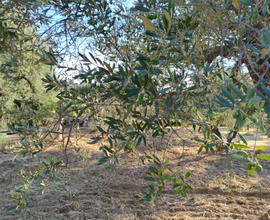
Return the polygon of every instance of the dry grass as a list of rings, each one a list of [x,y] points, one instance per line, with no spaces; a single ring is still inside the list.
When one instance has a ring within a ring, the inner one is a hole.
[[[255,144],[256,133],[256,129],[254,128],[249,129],[249,131],[245,130],[244,130],[241,132],[240,133],[246,140],[249,146],[253,148]],[[267,147],[266,152],[270,152],[270,145],[268,135],[266,135],[260,132],[260,130],[259,130],[257,135],[256,146],[265,146]],[[226,133],[228,136],[228,130],[225,128],[220,128],[221,132],[226,136]],[[239,143],[244,144],[241,140],[241,139],[237,137],[238,138],[234,139],[234,142],[238,142]]]
[[[141,189],[146,183],[143,177],[147,166],[139,163],[138,159],[145,151],[150,154],[154,152],[141,145],[133,153],[120,155],[120,164],[115,171],[105,170],[103,166],[97,166],[96,163],[101,156],[98,145],[86,145],[91,136],[87,135],[77,143],[92,155],[84,161],[75,154],[72,149],[69,149],[70,167],[61,169],[58,174],[59,180],[54,182],[52,186],[46,190],[44,196],[36,186],[30,191],[28,205],[15,211],[5,211],[9,207],[14,205],[8,197],[18,185],[19,168],[12,160],[12,155],[0,154],[1,169],[0,174],[0,219],[6,220],[11,219],[31,219],[36,220],[51,219],[127,219],[212,219],[270,219],[270,166],[268,162],[263,163],[264,169],[262,173],[252,176],[248,176],[245,166],[245,162],[233,160],[224,155],[196,155],[199,147],[196,142],[188,141],[185,146],[185,152],[183,157],[181,143],[175,135],[166,156],[171,159],[169,165],[172,170],[179,168],[182,172],[191,171],[191,176],[189,182],[195,190],[188,193],[187,197],[182,197],[174,193],[169,184],[160,200],[160,206],[156,209],[154,204],[146,204],[139,201],[143,196]],[[31,158],[24,160],[25,170],[31,170],[37,161]],[[58,147],[51,146],[40,157],[45,160],[45,153],[50,153],[57,157]],[[156,144],[162,147],[161,141],[157,140]]]

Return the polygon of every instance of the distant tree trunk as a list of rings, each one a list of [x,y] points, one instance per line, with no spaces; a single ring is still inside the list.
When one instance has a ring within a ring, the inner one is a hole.
[[[59,134],[57,134],[56,138],[60,141],[64,140],[63,139],[64,126],[63,128],[64,119],[62,118],[58,126],[57,131]]]
[[[79,125],[79,127],[84,127],[84,123],[86,122],[82,121]]]
[[[34,125],[32,118],[31,120],[28,120],[28,123],[29,127],[33,127]]]
[[[223,140],[222,135],[218,128],[213,126],[211,128],[211,132],[218,136],[221,140]]]

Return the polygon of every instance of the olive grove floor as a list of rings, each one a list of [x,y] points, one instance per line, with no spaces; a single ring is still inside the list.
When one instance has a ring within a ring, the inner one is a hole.
[[[19,158],[13,163],[13,155],[0,152],[0,219],[6,220],[23,219],[31,220],[76,219],[117,219],[121,220],[136,219],[180,219],[237,219],[241,220],[270,219],[270,165],[269,161],[263,161],[263,172],[250,177],[247,173],[245,162],[231,159],[224,154],[215,155],[202,153],[198,156],[199,143],[194,141],[186,141],[183,155],[182,142],[173,134],[171,144],[166,154],[170,161],[169,166],[174,172],[178,169],[183,172],[189,171],[191,175],[188,181],[193,186],[193,192],[189,191],[186,197],[177,196],[169,181],[157,209],[154,204],[147,204],[139,201],[143,196],[141,188],[148,183],[143,179],[148,164],[142,165],[139,159],[146,152],[151,155],[155,152],[141,145],[131,154],[122,154],[120,158],[120,164],[114,171],[104,169],[103,165],[96,165],[98,160],[101,156],[98,145],[87,145],[90,135],[86,135],[77,143],[92,156],[84,160],[71,149],[68,150],[70,163],[69,167],[59,169],[58,180],[53,182],[43,195],[40,189],[33,185],[29,193],[27,205],[16,210],[7,211],[8,208],[14,205],[10,197],[19,186],[19,170],[24,169],[28,171],[32,170],[37,162],[36,158]],[[60,158],[58,146],[52,146],[39,156],[44,161],[48,153]],[[268,139],[260,133],[259,140],[259,145],[268,144]],[[249,145],[253,143],[254,134],[246,135]],[[162,147],[166,145],[158,138],[155,143]],[[163,155],[163,151],[154,153]]]

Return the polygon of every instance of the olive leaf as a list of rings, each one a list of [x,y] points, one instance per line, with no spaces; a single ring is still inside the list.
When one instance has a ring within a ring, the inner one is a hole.
[[[145,17],[141,15],[138,16],[143,20],[143,21],[146,28],[147,29],[150,31],[152,31],[156,30],[154,26],[153,25],[150,20]]]
[[[269,53],[267,49],[263,48],[261,51],[262,54],[264,55],[268,55]]]
[[[232,0],[233,5],[238,11],[240,8],[240,6],[238,0]]]
[[[163,12],[165,17],[168,22],[168,32],[170,30],[171,26],[171,17],[167,11],[163,9]]]

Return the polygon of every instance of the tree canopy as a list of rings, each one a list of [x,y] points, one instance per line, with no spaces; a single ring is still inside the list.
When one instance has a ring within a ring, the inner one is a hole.
[[[58,107],[52,114],[55,123],[34,142],[39,150],[29,154],[38,154],[44,139],[51,133],[60,132],[55,130],[58,125],[62,125],[62,136],[67,129],[69,137],[62,139],[65,151],[63,165],[68,166],[68,156],[66,150],[70,142],[70,136],[76,124],[87,119],[99,116],[104,124],[97,127],[99,133],[89,144],[101,142],[101,150],[105,156],[99,159],[99,164],[107,164],[107,168],[115,168],[118,163],[118,154],[123,151],[130,152],[141,143],[152,148],[147,140],[167,136],[174,132],[184,143],[184,139],[176,132],[175,127],[191,129],[204,132],[204,139],[194,138],[201,146],[198,153],[203,151],[210,152],[223,151],[235,158],[247,159],[247,170],[251,174],[262,170],[258,159],[270,160],[270,156],[261,154],[264,149],[254,147],[253,153],[240,150],[250,148],[239,130],[247,123],[252,123],[264,133],[270,112],[270,93],[269,84],[270,76],[269,61],[270,41],[269,20],[270,14],[269,1],[241,0],[222,0],[216,1],[200,0],[172,0],[168,1],[156,0],[134,2],[133,8],[129,8],[118,1],[96,0],[75,0],[73,1],[39,1],[3,2],[0,23],[1,32],[0,41],[5,47],[0,52],[0,60],[4,60],[1,79],[6,85],[5,76],[13,90],[12,81],[24,81],[23,88],[27,83],[32,95],[26,97],[34,103],[39,102],[38,93],[44,93],[44,89],[36,89],[41,87],[40,76],[48,69],[42,65],[48,65],[57,68],[57,72],[45,75],[43,79],[47,91],[57,91]],[[147,159],[155,165],[148,168],[145,179],[155,183],[147,185],[144,200],[156,202],[164,187],[164,180],[171,179],[178,193],[185,195],[190,186],[183,180],[191,174],[187,173],[177,177],[170,169],[166,157],[158,158],[154,155],[147,155],[141,159],[142,163]],[[230,118],[234,123],[228,123],[229,131],[227,136],[222,135],[218,127]],[[81,62],[69,68],[64,62],[68,56],[78,58]],[[20,128],[8,126],[12,132],[26,135]],[[237,144],[232,141],[238,134],[245,145]],[[26,101],[25,90],[15,91]],[[110,107],[111,112],[100,113],[100,109]],[[64,119],[72,119],[72,123],[63,126]],[[103,144],[102,139],[107,139],[109,145]],[[76,83],[80,83],[86,87],[79,87]],[[169,171],[170,175],[165,175],[165,170]],[[53,176],[55,172],[47,171]],[[71,81],[66,76],[73,77]]]

